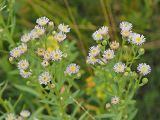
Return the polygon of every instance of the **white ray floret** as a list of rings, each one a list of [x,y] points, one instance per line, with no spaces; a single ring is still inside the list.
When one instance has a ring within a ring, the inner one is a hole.
[[[132,24],[128,22],[124,21],[120,23],[120,27],[122,31],[130,31],[132,28]]]
[[[54,61],[58,61],[62,59],[63,54],[61,50],[57,49],[58,50],[54,50],[51,54],[51,59]]]
[[[89,55],[90,56],[97,56],[100,52],[100,47],[98,46],[92,46],[91,48],[90,46]]]
[[[103,57],[104,59],[108,60],[113,59],[115,55],[114,54],[114,50],[109,49],[105,51],[104,50]]]
[[[74,63],[71,63],[71,64],[67,66],[66,71],[65,69],[64,73],[70,75],[75,74],[79,72],[80,67]]]
[[[52,77],[49,72],[44,72],[40,74],[38,79],[40,84],[48,85],[46,84],[49,83],[51,81]]]
[[[27,43],[28,42],[31,40],[31,36],[30,33],[28,33],[24,34],[21,38],[21,42]]]
[[[41,17],[37,19],[36,22],[38,25],[42,26],[46,25],[49,21],[50,20],[46,17]]]
[[[108,33],[108,27],[106,26],[102,26],[102,27],[98,29],[98,32],[102,35],[107,35]]]
[[[88,65],[89,64],[96,65],[94,64],[98,63],[99,59],[98,59],[93,56],[88,56],[86,61]]]
[[[66,32],[64,33],[70,32],[70,30],[69,25],[59,24],[58,29],[62,32]]]
[[[20,113],[20,115],[24,118],[26,118],[30,116],[30,112],[27,110],[22,110]]]
[[[24,70],[28,69],[29,65],[29,63],[25,58],[24,60],[21,60],[18,62],[18,66],[17,66],[19,70]]]
[[[111,103],[114,104],[114,105],[119,103],[120,101],[119,97],[115,96],[111,98]]]
[[[32,74],[32,72],[28,71],[20,70],[20,75],[24,78],[29,78]]]
[[[124,63],[120,62],[119,62],[115,64],[113,68],[115,72],[119,73],[123,73],[125,71],[126,67],[126,65]]]
[[[96,41],[102,40],[103,38],[102,34],[98,31],[95,31],[92,35],[93,39]]]
[[[17,47],[13,49],[10,51],[10,56],[14,57],[15,58],[20,57],[22,53],[20,49]]]
[[[140,63],[137,68],[138,72],[142,75],[144,76],[150,73],[151,71],[151,67],[145,63]]]
[[[66,38],[66,34],[65,34],[61,32],[57,33],[54,37],[58,42],[61,42],[65,40]]]
[[[130,35],[131,42],[136,45],[142,45],[146,40],[144,36],[136,33],[134,33]]]

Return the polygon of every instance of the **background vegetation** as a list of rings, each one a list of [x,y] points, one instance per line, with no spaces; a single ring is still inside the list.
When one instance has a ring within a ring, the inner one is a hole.
[[[149,77],[149,83],[142,88],[134,98],[138,99],[137,106],[139,110],[136,120],[158,120],[160,117],[160,101],[160,76],[159,78],[160,70],[160,16],[160,0],[0,0],[0,7],[2,11],[0,15],[0,82],[8,81],[8,85],[5,91],[4,98],[12,98],[13,102],[19,97],[24,99],[19,103],[22,104],[24,103],[31,108],[33,107],[28,98],[29,95],[26,95],[26,92],[21,90],[17,89],[16,84],[20,84],[22,85],[27,84],[23,81],[21,81],[21,77],[13,71],[14,67],[8,61],[8,52],[11,46],[16,44],[16,42],[20,40],[21,35],[26,31],[33,28],[35,21],[38,17],[45,16],[53,20],[55,24],[63,22],[66,24],[69,24],[72,29],[69,35],[69,40],[76,41],[76,45],[80,51],[79,58],[77,62],[78,63],[82,66],[82,68],[90,71],[84,64],[80,64],[85,62],[86,55],[89,47],[94,43],[91,37],[92,32],[96,30],[98,26],[106,25],[110,27],[110,32],[111,40],[119,40],[119,23],[124,20],[131,22],[134,26],[135,31],[145,35],[147,39],[147,43],[145,45],[146,53],[144,59],[141,59],[141,61],[145,61],[152,66],[152,72]],[[87,87],[86,79],[92,75],[90,74],[84,74],[81,79],[76,82],[80,82],[81,90]],[[17,91],[16,93],[11,92],[13,91]],[[18,95],[22,92],[21,96]]]

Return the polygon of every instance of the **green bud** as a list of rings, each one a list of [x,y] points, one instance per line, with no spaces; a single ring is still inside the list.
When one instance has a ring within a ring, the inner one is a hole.
[[[130,67],[127,67],[126,70],[128,72],[132,71],[131,70]]]
[[[128,76],[129,74],[130,73],[126,72],[125,71],[124,76]]]
[[[106,46],[107,45],[107,41],[105,40],[103,40],[102,45]]]
[[[148,83],[148,78],[143,78],[142,81],[143,85],[144,84]]]
[[[127,45],[124,45],[124,48],[125,50],[129,48],[128,47]]]
[[[140,55],[143,55],[145,52],[144,48],[140,48],[138,52]]]
[[[101,42],[101,40],[97,40],[96,43],[100,44]]]
[[[133,72],[131,73],[132,77],[137,78],[138,76],[139,75],[135,72]]]
[[[56,31],[52,31],[52,34],[55,35],[56,33]]]

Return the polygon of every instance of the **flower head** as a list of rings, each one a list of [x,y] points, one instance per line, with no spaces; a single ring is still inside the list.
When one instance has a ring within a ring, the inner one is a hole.
[[[51,81],[52,77],[49,72],[44,72],[40,74],[38,79],[41,85],[42,84],[47,85],[47,83]]]
[[[126,65],[123,63],[121,62],[119,62],[115,64],[113,68],[115,72],[120,73],[124,72],[126,68]]]
[[[88,56],[86,61],[88,65],[89,64],[92,64],[93,65],[97,63],[98,63],[99,59],[97,59],[93,56]]]
[[[140,63],[142,64],[139,64],[137,68],[138,72],[144,76],[150,73],[151,71],[151,67],[145,63]]]
[[[30,32],[31,38],[35,39],[38,38],[45,33],[45,28],[42,27],[37,25],[38,26],[34,26],[36,27]]]
[[[25,71],[21,69],[20,71],[20,75],[24,78],[27,78],[31,76],[33,74],[29,71]]]
[[[13,113],[10,113],[6,115],[5,120],[15,120],[16,117],[15,116]]]
[[[114,104],[118,104],[120,100],[119,101],[119,97],[115,96],[111,98],[111,103]]]
[[[70,30],[69,25],[59,24],[58,29],[63,32],[68,33],[66,32],[70,32]]]
[[[49,21],[50,20],[46,17],[41,17],[37,19],[36,22],[38,25],[42,26],[46,25]]]
[[[13,49],[10,51],[10,56],[14,57],[15,58],[20,57],[22,53],[20,49],[17,47]]]
[[[58,61],[62,59],[62,54],[63,54],[61,50],[57,49],[58,50],[54,50],[51,54],[51,59],[54,61]]]
[[[66,40],[66,34],[65,34],[61,32],[57,33],[54,37],[58,42],[62,42],[65,38]]]
[[[121,32],[122,36],[127,37],[128,37],[131,32],[132,26],[132,24],[128,22],[121,22],[120,24]]]
[[[115,50],[119,48],[119,42],[113,41],[113,43],[112,41],[110,45],[111,49]]]
[[[26,43],[30,41],[31,37],[32,36],[28,33],[26,34],[24,34],[21,38],[21,42],[22,42]]]
[[[49,62],[45,60],[42,60],[44,61],[40,64],[44,67],[47,67],[49,64]]]
[[[29,63],[25,58],[24,60],[20,60],[18,63],[18,69],[21,70],[25,70],[29,67]]]
[[[70,75],[75,74],[79,72],[80,67],[74,63],[70,63],[72,64],[68,65],[64,73]]]
[[[100,49],[99,46],[92,46],[91,48],[90,46],[89,55],[90,56],[96,56],[100,53]]]
[[[103,38],[102,34],[98,31],[95,31],[92,35],[93,39],[97,41],[104,39]]]
[[[25,118],[29,117],[30,116],[30,112],[27,110],[22,110],[20,113],[21,116]]]
[[[132,43],[137,45],[141,45],[146,41],[144,36],[136,33],[132,33],[131,35],[130,33],[130,38]]]
[[[26,44],[24,43],[23,43],[19,46],[18,47],[21,52],[21,54],[25,53],[27,50],[28,49]]]
[[[104,59],[109,60],[113,58],[114,58],[115,54],[114,56],[114,51],[110,49],[109,49],[105,51],[104,50],[103,57]]]
[[[108,33],[108,27],[107,26],[103,26],[97,31],[102,35],[107,35]]]
[[[45,53],[43,57],[44,57],[44,60],[50,60],[51,58],[51,52],[47,51],[45,51]]]

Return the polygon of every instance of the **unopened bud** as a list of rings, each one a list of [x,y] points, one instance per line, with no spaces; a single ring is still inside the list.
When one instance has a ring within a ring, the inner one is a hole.
[[[145,52],[144,48],[140,48],[138,52],[140,55],[143,55]]]
[[[132,71],[131,70],[130,67],[127,67],[126,70],[128,72]]]
[[[105,40],[103,40],[102,45],[106,46],[107,45],[107,41]]]
[[[148,83],[148,79],[147,78],[143,78],[142,81],[143,85],[144,84]]]
[[[126,72],[125,71],[124,76],[128,76],[128,74],[130,73]]]

